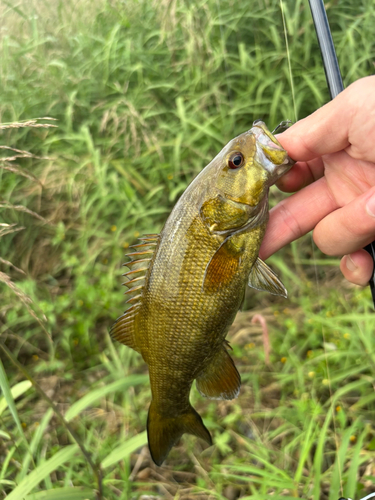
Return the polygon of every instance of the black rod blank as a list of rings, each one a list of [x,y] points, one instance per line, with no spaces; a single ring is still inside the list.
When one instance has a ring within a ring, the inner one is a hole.
[[[332,37],[325,9],[323,0],[309,0],[310,7],[319,44],[322,56],[326,78],[332,100],[344,89],[340,70]]]

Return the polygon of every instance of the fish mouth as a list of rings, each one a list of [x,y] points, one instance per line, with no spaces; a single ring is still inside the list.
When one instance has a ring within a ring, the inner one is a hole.
[[[274,184],[284,175],[289,171],[296,162],[291,158],[287,156],[283,163],[279,165],[270,163],[270,165],[265,167],[271,174],[272,176],[270,180],[270,186]]]
[[[287,173],[296,162],[288,156],[287,151],[283,148],[279,142],[268,129],[264,122],[257,120],[253,125],[251,132],[255,137],[256,141],[256,151],[255,158],[270,175],[269,180],[269,185],[272,185],[286,173]]]

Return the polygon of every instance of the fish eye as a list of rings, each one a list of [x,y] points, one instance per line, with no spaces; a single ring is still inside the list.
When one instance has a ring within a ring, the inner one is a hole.
[[[228,163],[229,168],[234,169],[236,169],[242,166],[244,162],[244,158],[241,152],[236,152],[229,158]]]

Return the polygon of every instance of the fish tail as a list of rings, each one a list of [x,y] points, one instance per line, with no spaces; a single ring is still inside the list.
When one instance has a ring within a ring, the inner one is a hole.
[[[186,414],[181,415],[169,418],[161,415],[158,411],[157,405],[153,402],[151,402],[148,415],[147,427],[149,448],[153,460],[159,467],[166,458],[170,450],[184,433],[188,433],[203,439],[210,445],[212,445],[212,439],[210,433],[204,425],[200,416],[191,405]]]

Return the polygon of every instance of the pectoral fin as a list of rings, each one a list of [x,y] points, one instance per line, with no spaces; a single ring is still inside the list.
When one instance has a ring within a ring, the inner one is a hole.
[[[240,263],[241,253],[235,248],[230,239],[228,239],[220,246],[207,265],[204,277],[203,286],[203,291],[214,292],[227,285],[230,283],[238,269]]]
[[[240,392],[241,379],[232,359],[229,355],[225,347],[222,347],[215,357],[200,375],[196,378],[196,385],[198,390],[202,395],[211,399],[221,399],[230,400],[236,398]]]
[[[248,285],[253,288],[260,291],[266,291],[274,295],[280,295],[287,298],[287,290],[277,276],[269,267],[269,266],[258,257],[252,268],[249,276]]]

